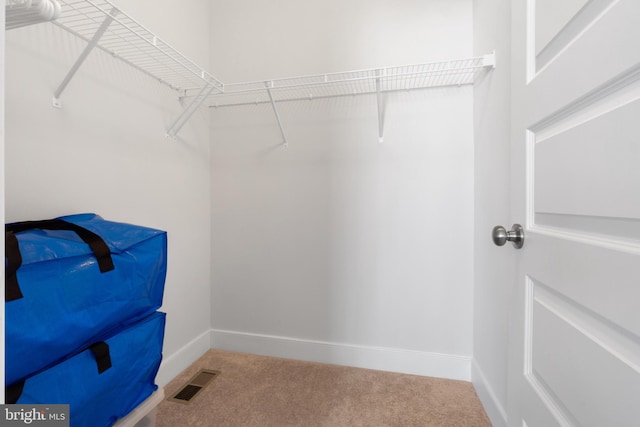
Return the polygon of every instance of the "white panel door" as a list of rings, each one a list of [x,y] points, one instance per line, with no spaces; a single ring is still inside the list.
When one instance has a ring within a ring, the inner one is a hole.
[[[508,421],[511,426],[545,427],[560,426],[640,426],[640,0],[515,0],[512,11],[512,220],[525,225],[526,243],[517,253],[518,265],[513,294],[510,333]]]

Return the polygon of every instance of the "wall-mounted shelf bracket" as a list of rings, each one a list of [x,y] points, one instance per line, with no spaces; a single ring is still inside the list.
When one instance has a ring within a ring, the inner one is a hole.
[[[281,134],[283,142],[284,147],[288,147],[288,143],[286,137],[282,124],[278,110],[272,93],[273,81],[269,81],[265,83],[270,101],[277,121]]]
[[[97,46],[101,38],[107,30],[109,26],[119,12],[115,7],[105,17],[99,28],[95,33],[90,41],[67,74],[54,93],[52,105],[57,108],[61,108],[60,96],[93,49]]]
[[[188,105],[184,108],[178,117],[172,123],[166,133],[166,137],[175,139],[177,134],[195,112],[216,87],[214,84],[208,84],[203,86],[196,96],[191,99]]]
[[[381,88],[381,79],[384,74],[384,70],[382,69],[377,70],[376,85],[377,105],[378,111],[378,130],[379,142],[382,143],[383,141],[384,121],[383,100],[383,96]]]
[[[483,61],[483,66],[485,67],[489,67],[493,69],[497,68],[496,67],[496,57],[495,50],[489,54],[483,55],[482,59]]]

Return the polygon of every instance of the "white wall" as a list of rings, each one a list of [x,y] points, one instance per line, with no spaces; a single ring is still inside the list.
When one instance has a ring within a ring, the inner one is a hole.
[[[507,388],[507,372],[508,302],[510,291],[514,252],[510,246],[500,248],[493,245],[489,235],[494,225],[502,225],[509,228],[510,198],[509,188],[510,80],[510,2],[506,0],[474,0],[474,50],[477,55],[496,48],[497,68],[475,84],[474,92],[475,182],[474,283],[474,361],[472,374],[473,382],[487,412],[495,426],[506,426]]]
[[[277,124],[269,105],[212,109],[211,157],[212,247],[212,313],[213,347],[469,380],[472,348],[473,180],[473,88],[462,87],[393,94],[385,99],[385,143],[377,143],[377,114],[374,96],[282,103],[279,107],[290,147],[282,150]],[[212,11],[212,66],[215,74],[227,83],[466,57],[472,54],[472,1],[345,1],[304,2],[284,0],[277,3],[243,0],[218,2]]]
[[[210,325],[210,208],[208,115],[202,111],[183,130],[178,141],[164,139],[165,130],[180,108],[175,94],[139,72],[101,52],[95,50],[62,95],[63,109],[51,108],[52,94],[84,46],[82,42],[48,23],[6,32],[6,107],[5,200],[7,221],[49,218],[78,212],[96,212],[107,219],[143,225],[168,231],[169,261],[163,309],[168,315],[164,352],[165,361],[158,380],[160,384],[171,378],[209,347],[208,332]],[[208,2],[204,0],[172,1],[133,0],[122,3],[126,11],[188,56],[208,67],[209,51]]]

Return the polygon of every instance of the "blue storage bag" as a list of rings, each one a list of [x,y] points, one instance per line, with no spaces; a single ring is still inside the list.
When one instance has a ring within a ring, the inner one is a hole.
[[[126,320],[143,317],[157,310],[162,304],[167,261],[167,232],[144,227],[107,221],[94,214],[80,214],[49,220],[9,224],[5,226],[6,269],[5,288],[6,384],[11,384],[55,363],[64,357],[86,346],[92,339]]]
[[[124,324],[83,351],[74,355],[54,366],[16,384],[7,391],[7,399],[8,403],[27,404],[70,404],[70,427],[104,427],[111,426],[120,418],[124,417],[153,393],[157,388],[155,377],[160,366],[166,313],[157,312],[137,322]]]

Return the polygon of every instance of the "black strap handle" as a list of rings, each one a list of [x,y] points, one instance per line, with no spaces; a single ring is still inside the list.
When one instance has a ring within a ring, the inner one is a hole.
[[[13,232],[5,232],[5,252],[7,260],[5,267],[5,301],[11,301],[22,298],[23,296],[17,281],[17,269],[22,265],[22,258],[19,249],[18,241]]]
[[[97,365],[98,369],[98,373],[101,374],[112,366],[109,347],[106,342],[96,342],[89,347],[93,353],[96,360]]]
[[[5,387],[5,404],[16,404],[18,400],[22,394],[25,382],[25,380],[23,380]]]
[[[28,221],[9,224],[5,225],[5,231],[9,231],[16,233],[34,229],[59,230],[67,230],[75,232],[84,242],[88,244],[98,261],[101,272],[106,272],[114,269],[109,248],[100,236],[85,228],[61,219],[51,219],[53,220],[32,221]]]
[[[18,242],[14,234],[34,229],[55,230],[66,230],[75,232],[84,242],[88,244],[97,260],[99,268],[102,273],[113,270],[114,266],[109,248],[102,238],[95,233],[83,227],[61,219],[51,219],[53,220],[28,221],[9,224],[5,225],[5,254],[7,261],[5,275],[5,297],[7,302],[16,299],[22,298],[22,294],[19,288],[16,274],[18,269],[22,263],[22,258],[20,254]]]
[[[105,342],[97,342],[88,347],[90,348],[96,360],[98,370],[98,374],[101,374],[113,366],[110,357],[110,350],[108,344]],[[22,380],[5,387],[5,403],[10,404],[16,404],[22,394],[26,380]]]

